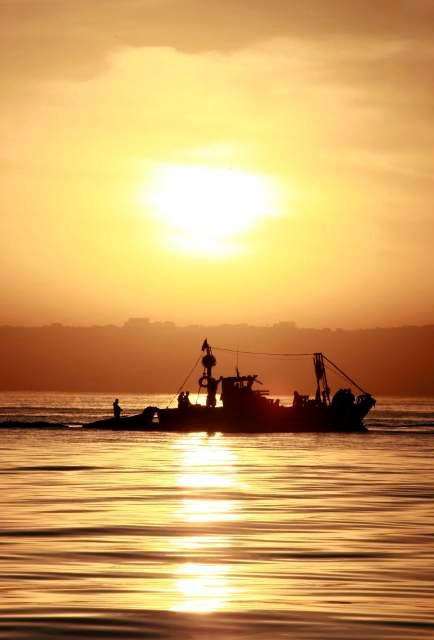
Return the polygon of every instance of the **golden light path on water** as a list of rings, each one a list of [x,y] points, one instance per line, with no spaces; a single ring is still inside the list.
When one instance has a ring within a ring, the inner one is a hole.
[[[210,438],[201,433],[189,435],[173,444],[180,454],[180,467],[177,482],[180,487],[196,490],[198,495],[182,500],[177,515],[183,523],[213,523],[234,521],[241,519],[240,502],[234,499],[220,499],[205,497],[207,492],[214,490],[236,488],[238,483],[235,470],[235,456],[219,433]],[[229,583],[230,565],[222,563],[214,564],[187,562],[178,566],[175,571],[176,585],[180,598],[170,609],[176,611],[207,613],[223,609],[228,605],[233,589]],[[232,537],[228,534],[217,535],[181,536],[173,541],[173,546],[181,550],[199,550],[203,552],[230,547]]]
[[[71,626],[83,621],[81,629],[74,637],[95,638],[94,629],[99,628],[101,637],[213,638],[208,625],[224,630],[220,637],[273,639],[277,624],[300,625],[291,637],[346,640],[350,637],[394,640],[403,637],[420,640],[432,637],[433,590],[431,569],[433,558],[432,529],[433,516],[432,435],[376,433],[348,436],[337,434],[279,434],[263,436],[231,436],[216,434],[102,433],[72,429],[65,432],[4,432],[0,532],[0,637],[9,640],[34,640],[33,629],[56,622],[59,637],[71,637]],[[8,616],[17,616],[18,635],[1,634]],[[114,636],[109,634],[120,625],[126,631]],[[52,637],[42,630],[38,638]],[[24,624],[30,635],[21,635]]]

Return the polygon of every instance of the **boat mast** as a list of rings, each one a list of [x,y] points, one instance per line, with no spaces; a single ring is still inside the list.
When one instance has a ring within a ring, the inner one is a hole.
[[[330,405],[330,389],[328,385],[325,366],[324,361],[324,357],[322,352],[317,352],[313,354],[314,369],[317,382],[316,398],[317,402],[320,402],[325,405]]]
[[[201,350],[207,353],[202,357],[202,362],[204,369],[204,374],[208,379],[212,377],[212,369],[216,364],[216,359],[212,352],[212,347],[208,343],[207,339],[205,339],[202,346]]]
[[[213,378],[212,371],[217,362],[215,357],[212,352],[212,348],[208,343],[207,339],[205,339],[202,346],[202,352],[206,352],[202,359],[202,364],[204,368],[204,372],[202,377],[199,382],[199,385],[207,388],[207,398],[206,407],[215,407],[216,403],[216,393],[218,381]]]

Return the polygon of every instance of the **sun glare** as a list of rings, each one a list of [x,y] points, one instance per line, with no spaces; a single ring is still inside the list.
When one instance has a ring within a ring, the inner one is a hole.
[[[142,201],[151,214],[164,228],[164,235],[172,248],[183,252],[215,255],[220,254],[226,255],[241,250],[243,243],[243,234],[254,227],[261,219],[278,214],[277,189],[271,179],[239,170],[219,168],[197,165],[159,165],[152,173],[149,183],[142,192]]]

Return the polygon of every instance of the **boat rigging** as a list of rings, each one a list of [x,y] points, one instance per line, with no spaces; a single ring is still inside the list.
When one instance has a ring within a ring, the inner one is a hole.
[[[201,353],[174,397],[165,409],[154,407],[146,407],[142,414],[119,419],[113,423],[113,419],[91,423],[88,428],[142,429],[175,431],[180,430],[217,430],[225,432],[261,433],[272,432],[340,431],[344,432],[365,431],[363,419],[375,404],[375,399],[337,365],[321,352],[305,353],[271,353],[236,350],[224,347],[212,347],[205,338],[201,348]],[[218,363],[213,351],[224,351],[239,354],[277,357],[312,357],[316,386],[313,398],[294,392],[293,406],[285,406],[277,399],[268,398],[268,390],[255,388],[261,384],[257,374],[241,375],[236,365],[236,375],[215,377],[212,371]],[[202,373],[198,381],[199,389],[206,391],[206,404],[191,404],[188,391],[183,392],[184,388],[200,361],[202,366]],[[326,365],[361,392],[356,398],[350,388],[339,389],[332,395],[328,380]],[[175,397],[178,397],[178,407],[170,407]],[[219,386],[221,403],[217,404],[217,393]]]

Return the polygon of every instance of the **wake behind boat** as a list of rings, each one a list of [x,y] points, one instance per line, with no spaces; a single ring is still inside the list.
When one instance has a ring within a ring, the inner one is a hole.
[[[179,390],[178,407],[161,409],[150,405],[140,414],[123,418],[118,417],[82,425],[88,429],[138,430],[159,431],[220,431],[228,433],[305,432],[366,432],[363,420],[375,403],[375,399],[322,353],[304,354],[312,356],[316,385],[315,393],[313,398],[295,392],[292,406],[284,406],[278,400],[267,397],[267,392],[255,387],[259,383],[257,374],[241,376],[237,368],[235,376],[215,378],[212,372],[217,363],[211,347],[206,339],[202,346],[202,359],[203,373],[199,380],[199,388],[206,389],[206,405],[191,404],[188,396]],[[327,378],[326,364],[347,379],[349,383],[361,392],[355,397],[350,388],[338,389],[332,397]],[[217,406],[217,394],[220,389],[221,406]]]

